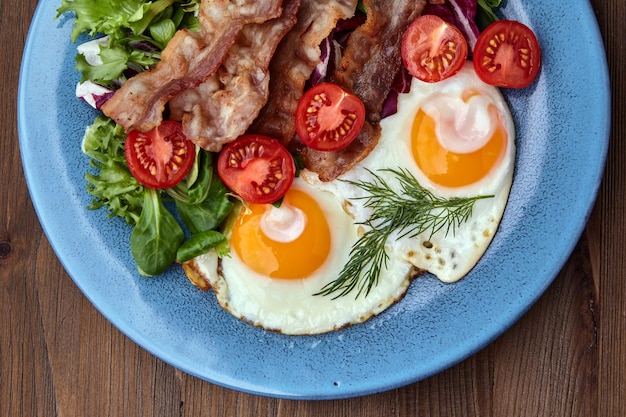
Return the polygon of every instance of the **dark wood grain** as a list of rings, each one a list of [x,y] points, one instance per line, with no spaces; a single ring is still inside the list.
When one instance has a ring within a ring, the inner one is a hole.
[[[250,416],[360,416],[530,417],[543,416],[609,417],[626,416],[626,199],[626,121],[624,69],[626,65],[625,37],[626,3],[622,0],[592,0],[605,43],[610,71],[613,100],[612,133],[605,177],[584,235],[554,283],[520,321],[486,348],[454,367],[421,382],[387,392],[355,399],[327,401],[293,401],[259,397],[219,387],[182,373],[149,354],[119,332],[84,297],[64,271],[44,235],[29,198],[21,166],[17,129],[17,87],[22,48],[37,0],[2,0],[0,7],[0,199],[0,416],[22,417],[43,416]]]

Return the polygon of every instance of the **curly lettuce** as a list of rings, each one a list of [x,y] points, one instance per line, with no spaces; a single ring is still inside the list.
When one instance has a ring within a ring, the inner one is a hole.
[[[87,172],[85,176],[87,183],[87,190],[93,197],[92,202],[88,209],[106,208],[110,218],[117,216],[124,218],[126,222],[134,226],[137,222],[141,214],[144,197],[144,187],[133,177],[128,168],[124,154],[124,143],[126,136],[122,128],[110,119],[104,116],[98,116],[92,125],[87,128],[83,141],[82,148],[84,153],[93,159],[89,162],[96,172]]]

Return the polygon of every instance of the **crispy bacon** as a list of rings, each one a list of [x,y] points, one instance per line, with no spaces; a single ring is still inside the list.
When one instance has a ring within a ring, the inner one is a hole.
[[[270,99],[250,128],[250,132],[264,134],[277,139],[287,146],[292,140],[295,134],[294,119],[295,109],[304,89],[305,84],[320,61],[320,44],[331,32],[335,27],[338,21],[352,16],[356,10],[357,0],[303,0],[298,14],[298,21],[292,30],[287,34],[279,45],[270,64]]]
[[[161,53],[161,61],[152,69],[139,74],[125,82],[122,86],[102,108],[103,112],[124,127],[125,131],[136,130],[147,131],[159,125],[162,120],[163,109],[168,100],[183,90],[195,87],[214,74],[244,25],[252,23],[261,23],[280,16],[282,1],[278,0],[202,0],[199,15],[199,31],[179,30]]]
[[[372,151],[378,142],[380,136],[381,130],[379,125],[366,122],[363,127],[360,133],[350,145],[342,150],[329,152],[319,151],[300,145],[297,151],[301,154],[303,162],[306,168],[317,173],[320,181],[331,181],[350,169]]]
[[[336,82],[354,92],[365,103],[368,119],[372,122],[380,122],[380,113],[385,99],[389,93],[392,84],[402,65],[401,59],[400,48],[402,37],[406,29],[413,20],[420,15],[426,4],[426,0],[396,0],[383,2],[372,0],[364,0],[364,5],[367,10],[367,17],[366,22],[352,33],[339,65],[335,72]]]
[[[395,0],[391,1],[363,0],[367,13],[367,21],[351,34],[345,51],[334,75],[335,82],[354,92],[364,103],[367,114],[365,126],[355,141],[343,150],[332,152],[321,152],[302,147],[303,162],[307,168],[317,173],[322,181],[330,181],[350,169],[367,155],[377,144],[380,134],[380,128],[378,124],[384,101],[391,89],[394,79],[401,67],[400,47],[403,34],[410,23],[420,15],[427,0]]]
[[[217,72],[196,88],[184,90],[169,101],[170,116],[176,120],[182,120],[185,135],[204,149],[216,152],[225,144],[235,139],[244,133],[266,103],[269,95],[269,63],[279,42],[296,22],[296,16],[301,0],[285,0],[283,4],[283,14],[279,17],[260,24],[248,24],[242,28]]]

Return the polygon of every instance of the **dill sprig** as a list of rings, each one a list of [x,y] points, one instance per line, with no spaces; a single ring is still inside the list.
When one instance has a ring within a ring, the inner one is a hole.
[[[392,233],[398,232],[399,238],[407,237],[411,238],[429,231],[430,237],[443,229],[446,236],[450,233],[454,234],[457,228],[471,217],[474,204],[478,200],[494,196],[478,196],[465,198],[455,197],[447,199],[436,196],[422,186],[407,169],[383,169],[394,174],[399,184],[399,191],[395,190],[376,173],[369,171],[373,177],[373,181],[345,181],[362,189],[369,195],[357,198],[365,201],[364,206],[371,208],[372,213],[369,219],[358,224],[365,226],[366,231],[351,248],[349,260],[340,273],[338,278],[324,286],[316,295],[326,295],[335,294],[334,299],[341,297],[357,289],[356,299],[362,294],[366,296],[378,283],[381,270],[386,267],[389,257],[385,249],[386,241]]]

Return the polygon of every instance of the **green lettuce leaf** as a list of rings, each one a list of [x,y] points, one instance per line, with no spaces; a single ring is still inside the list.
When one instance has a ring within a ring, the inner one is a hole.
[[[92,158],[90,163],[96,172],[87,172],[85,176],[87,183],[87,191],[94,197],[88,209],[97,209],[105,207],[109,213],[110,218],[117,216],[124,218],[130,225],[135,225],[141,213],[144,196],[144,188],[131,174],[126,163],[123,144],[126,136],[122,128],[110,119],[104,116],[98,116],[92,125],[87,128],[83,141],[83,152]]]

